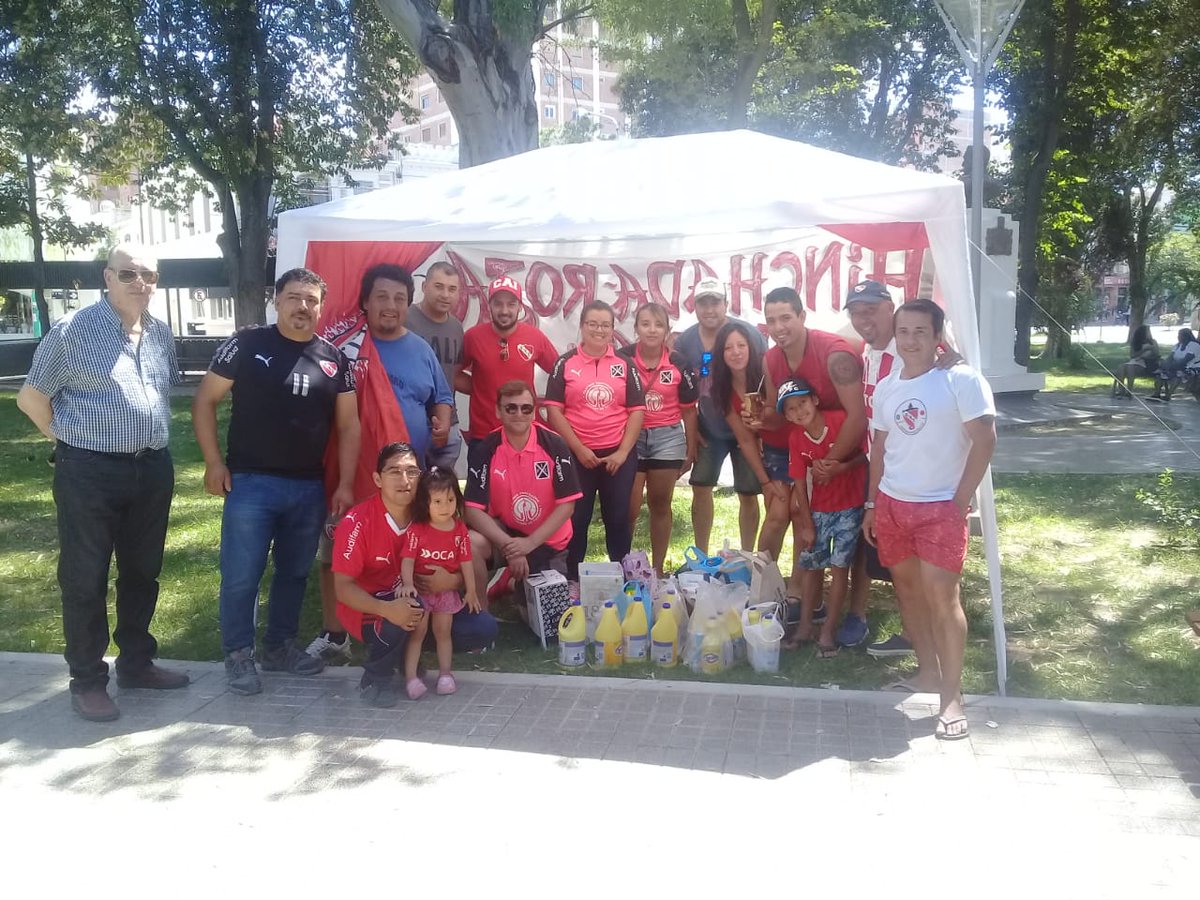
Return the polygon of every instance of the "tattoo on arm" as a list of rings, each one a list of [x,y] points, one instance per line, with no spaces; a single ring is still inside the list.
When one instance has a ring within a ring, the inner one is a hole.
[[[839,351],[830,355],[828,362],[829,375],[834,383],[840,385],[847,385],[862,381],[862,375],[859,363],[850,353]]]

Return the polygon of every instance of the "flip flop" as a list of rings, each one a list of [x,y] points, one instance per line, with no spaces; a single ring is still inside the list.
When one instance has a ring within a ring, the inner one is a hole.
[[[837,644],[827,645],[818,644],[816,650],[816,655],[818,659],[825,660],[835,659],[839,654],[840,648]]]
[[[969,731],[965,728],[960,732],[953,734],[949,733],[949,728],[960,723],[967,723],[967,716],[959,716],[950,718],[940,715],[937,718],[941,730],[935,727],[935,736],[938,740],[947,741],[955,741],[964,739],[969,736]]]

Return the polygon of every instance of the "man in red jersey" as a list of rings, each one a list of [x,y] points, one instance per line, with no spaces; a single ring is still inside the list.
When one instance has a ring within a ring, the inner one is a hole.
[[[510,276],[502,276],[492,281],[488,288],[489,322],[482,322],[467,331],[463,341],[462,359],[455,377],[454,389],[470,396],[468,439],[468,449],[501,425],[496,412],[496,398],[499,387],[515,379],[533,384],[535,364],[549,374],[559,354],[545,334],[527,322],[519,321],[523,296],[520,283]]]

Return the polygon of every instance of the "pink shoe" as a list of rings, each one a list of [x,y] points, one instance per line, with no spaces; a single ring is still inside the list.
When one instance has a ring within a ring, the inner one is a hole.
[[[421,679],[415,677],[406,681],[406,692],[409,699],[414,701],[419,699],[427,693],[427,687]]]
[[[438,695],[445,695],[454,694],[457,689],[456,680],[452,674],[447,673],[439,676],[436,686],[436,691]]]

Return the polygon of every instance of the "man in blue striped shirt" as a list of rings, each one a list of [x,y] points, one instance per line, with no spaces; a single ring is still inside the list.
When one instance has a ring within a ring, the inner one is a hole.
[[[62,595],[64,633],[73,710],[86,719],[105,722],[118,718],[119,710],[107,693],[108,666],[103,657],[108,647],[107,580],[114,551],[117,565],[116,607],[117,681],[120,688],[170,689],[186,686],[189,676],[155,666],[157,644],[149,629],[156,605],[174,478],[173,464],[167,447],[170,416],[170,387],[180,380],[170,327],[147,313],[158,279],[157,262],[146,250],[122,244],[111,252],[104,273],[107,298],[61,318],[41,341],[17,400],[19,407],[55,446],[54,492],[60,545],[58,579]]]

